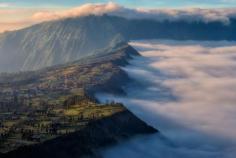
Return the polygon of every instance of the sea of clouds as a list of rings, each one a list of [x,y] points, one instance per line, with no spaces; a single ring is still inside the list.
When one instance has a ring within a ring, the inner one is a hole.
[[[236,158],[236,152],[236,70],[236,42],[221,41],[217,42],[183,41],[161,41],[154,40],[150,41],[137,41],[129,43],[140,52],[142,56],[138,57],[131,61],[131,64],[123,69],[136,81],[125,88],[128,95],[124,97],[113,96],[104,94],[98,94],[97,96],[101,101],[114,100],[118,102],[122,102],[134,113],[144,121],[160,130],[163,135],[157,134],[150,136],[139,137],[107,150],[103,153],[106,158],[117,158],[121,157],[126,158],[134,157],[139,158],[147,157],[152,158],[160,157],[171,158],[181,157],[186,158]]]

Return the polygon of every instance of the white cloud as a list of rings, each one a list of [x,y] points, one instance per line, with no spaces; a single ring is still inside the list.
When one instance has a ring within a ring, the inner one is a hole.
[[[28,15],[25,17],[21,16],[15,21],[8,21],[12,23],[20,22],[22,24],[25,20],[27,23],[20,28],[45,21],[55,20],[65,18],[74,17],[78,17],[92,15],[101,15],[105,14],[123,17],[130,19],[153,19],[159,21],[167,20],[172,21],[184,20],[189,22],[194,21],[203,21],[207,23],[215,21],[219,21],[227,25],[230,21],[230,18],[236,17],[236,8],[218,9],[208,9],[194,8],[172,9],[150,9],[138,8],[134,9],[124,7],[112,2],[102,4],[87,4],[73,8],[69,9],[53,10],[44,10],[46,9],[39,10],[39,9],[32,11],[32,9],[21,9],[23,10],[16,9],[15,12],[17,12],[16,17],[22,14]],[[8,16],[12,17],[14,9],[5,9],[0,11],[0,16],[3,15],[6,20]],[[9,30],[13,30],[19,28],[19,27],[14,28],[14,26],[8,29],[6,24],[2,30],[2,31]],[[13,4],[7,3],[0,3],[0,7],[7,7]],[[9,12],[9,14],[6,13]]]
[[[35,13],[33,16],[33,19],[38,20],[51,20],[63,18],[73,17],[77,17],[91,15],[102,15],[108,13],[113,12],[117,10],[120,10],[122,7],[114,3],[110,2],[111,3],[103,4],[87,4],[74,8],[62,11],[52,11],[54,12],[48,11]]]
[[[136,49],[140,50],[143,57],[138,57],[132,61],[130,66],[124,68],[130,76],[137,80],[138,84],[129,86],[126,89],[128,97],[111,97],[116,100],[125,104],[132,111],[141,118],[153,126],[157,128],[174,143],[177,147],[164,146],[159,139],[157,135],[149,138],[135,140],[124,145],[108,151],[105,155],[110,158],[114,158],[123,155],[129,155],[126,157],[158,157],[173,158],[177,157],[190,158],[199,158],[197,157],[212,158],[218,157],[225,158],[232,158],[236,156],[236,115],[235,117],[236,109],[236,85],[236,43],[220,41],[219,42],[169,41],[143,41],[131,43]],[[111,96],[99,96],[106,99]]]
[[[62,18],[72,17],[76,17],[90,15],[101,15],[106,14],[119,16],[127,18],[136,19],[146,18],[147,19],[154,19],[159,21],[166,20],[175,21],[179,20],[194,21],[203,21],[205,22],[220,21],[224,23],[229,23],[229,18],[235,17],[236,13],[236,8],[218,9],[205,9],[195,8],[173,9],[144,9],[142,8],[132,9],[124,7],[112,2],[105,4],[86,4],[79,7],[74,8],[62,11],[54,12],[49,11],[45,12],[40,12],[33,14],[33,18],[37,20],[52,20]]]
[[[12,6],[10,3],[0,3],[0,8],[6,8]]]

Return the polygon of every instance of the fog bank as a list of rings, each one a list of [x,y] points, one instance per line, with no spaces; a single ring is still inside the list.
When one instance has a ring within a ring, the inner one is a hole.
[[[0,16],[4,17],[0,24],[0,33],[6,31],[15,30],[30,26],[44,21],[48,21],[61,19],[79,17],[91,15],[96,15],[98,16],[106,14],[109,15],[118,16],[130,19],[149,19],[159,21],[169,21],[171,22],[176,21],[199,22],[203,22],[207,23],[212,22],[220,22],[227,25],[230,24],[232,18],[235,19],[236,17],[236,8],[191,8],[191,7],[175,9],[171,8],[156,8],[152,9],[142,8],[129,8],[118,4],[113,2],[106,3],[89,3],[71,8],[45,9],[47,8],[35,9],[4,9],[0,10]],[[17,18],[12,18],[14,14]]]
[[[182,21],[180,20],[191,22],[196,21],[207,22],[205,23],[212,22],[221,22],[226,24],[230,23],[230,18],[236,18],[236,8],[223,8],[213,9],[207,8],[209,9],[195,8],[185,8],[179,9],[167,8],[163,9],[159,8],[155,9],[137,8],[129,8],[120,5],[113,2],[108,3],[100,4],[93,4],[89,3],[73,8],[65,10],[59,11],[43,11],[35,13],[32,17],[35,20],[45,21],[63,18],[74,17],[78,17],[92,15],[102,15],[106,14],[124,17],[130,19],[151,19],[159,21],[166,21],[164,20],[173,21]]]
[[[236,156],[236,104],[236,43],[224,41],[218,42],[207,42],[187,41],[183,42],[173,41],[154,41],[138,41],[129,43],[134,47],[142,54],[142,57],[137,57],[131,61],[131,65],[123,68],[136,81],[125,88],[128,97],[120,97],[103,94],[99,94],[98,97],[101,101],[112,100],[119,102],[123,102],[129,109],[146,122],[160,130],[164,136],[168,139],[168,142],[159,138],[158,134],[135,139],[107,150],[104,154],[105,157],[113,158],[124,157],[157,157],[174,158],[178,157],[195,158],[203,157],[222,158],[232,158]]]

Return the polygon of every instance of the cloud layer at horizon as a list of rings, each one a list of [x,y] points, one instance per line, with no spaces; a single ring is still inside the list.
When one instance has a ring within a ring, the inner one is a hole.
[[[168,8],[172,7],[176,8],[181,7],[203,7],[207,8],[222,7],[229,7],[236,6],[236,0],[206,0],[208,1],[202,0],[187,0],[189,1],[183,0],[177,0],[179,1],[173,0],[133,0],[129,1],[125,0],[77,0],[49,0],[51,1],[45,0],[36,1],[28,0],[0,0],[0,4],[4,4],[1,6],[6,7],[13,7],[17,8],[22,7],[49,7],[47,6],[54,7],[73,7],[81,5],[88,3],[107,3],[111,1],[120,5],[133,8],[139,7],[152,8],[164,8],[162,7]]]
[[[0,32],[17,29],[44,21],[56,20],[58,19],[72,17],[77,17],[91,15],[100,15],[107,14],[112,15],[119,16],[132,19],[154,19],[160,21],[166,20],[173,21],[183,20],[188,21],[202,21],[206,22],[219,21],[225,24],[227,24],[231,21],[228,19],[236,17],[236,8],[208,9],[195,8],[173,9],[160,9],[130,8],[125,7],[112,2],[101,4],[93,4],[91,3],[76,7],[68,9],[41,9],[43,10],[38,9],[34,10],[35,9],[9,9],[11,10],[6,9],[0,10],[1,19],[0,24]],[[6,28],[9,23],[9,29]]]

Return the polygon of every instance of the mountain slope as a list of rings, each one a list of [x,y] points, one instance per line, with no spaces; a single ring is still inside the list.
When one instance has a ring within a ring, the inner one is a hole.
[[[100,17],[108,19],[112,24],[127,40],[150,39],[165,39],[188,40],[236,40],[236,19],[230,19],[230,24],[225,24],[221,22],[208,22],[208,23],[201,21],[194,21],[190,22],[182,20],[176,21],[170,21],[166,20],[164,21],[160,21],[149,19],[128,19],[120,17],[110,16],[106,16]]]
[[[66,63],[72,61],[80,59],[84,57],[96,54],[98,55],[106,50],[110,50],[117,44],[126,42],[130,40],[145,39],[166,39],[189,40],[236,40],[236,20],[231,18],[231,23],[227,25],[220,22],[211,22],[207,23],[199,21],[194,22],[178,21],[161,21],[142,19],[127,19],[126,18],[104,15],[102,16],[89,16],[76,18],[72,18],[54,21],[42,23],[22,30],[0,34],[0,72],[7,71],[9,72],[23,70],[34,70],[49,66]]]
[[[121,112],[118,112],[108,117],[98,120],[92,121],[83,129],[79,131],[69,134],[47,141],[43,143],[30,146],[25,146],[11,152],[2,155],[2,158],[16,158],[20,157],[29,158],[35,157],[33,158],[49,158],[53,157],[60,158],[72,158],[87,157],[96,158],[101,157],[100,150],[110,146],[118,143],[122,140],[128,139],[134,136],[144,134],[151,134],[158,133],[158,130],[155,129],[142,121],[125,108],[121,106]]]
[[[82,58],[93,54],[99,50],[109,47],[113,47],[113,42],[121,40],[119,34],[111,24],[107,22],[102,19],[91,16],[92,17],[85,17],[77,19],[67,19],[58,21],[48,22],[36,25],[35,26],[18,31],[7,33],[2,36],[0,40],[0,71],[9,71],[30,70],[34,70],[53,65],[61,64]]]
[[[113,52],[100,56],[95,56],[63,65],[59,65],[32,72],[23,72],[15,74],[5,74],[0,75],[0,127],[0,156],[8,158],[23,157],[27,158],[36,157],[62,157],[70,158],[86,156],[96,156],[94,151],[119,142],[119,141],[129,139],[140,134],[151,134],[159,132],[138,118],[126,109],[122,104],[109,101],[105,104],[99,103],[94,96],[94,93],[105,92],[123,94],[122,88],[130,80],[128,76],[119,66],[124,65],[135,55],[138,55],[137,51],[127,45]],[[1,155],[1,152],[6,154]]]

